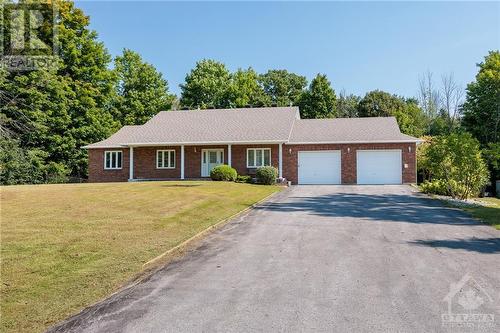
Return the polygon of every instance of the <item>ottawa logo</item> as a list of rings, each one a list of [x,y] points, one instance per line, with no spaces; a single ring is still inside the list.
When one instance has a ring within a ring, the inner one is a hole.
[[[494,307],[494,300],[483,286],[470,275],[466,273],[459,282],[450,284],[450,289],[448,293],[442,301],[447,302],[448,309],[447,313],[442,313],[442,326],[452,328],[460,327],[475,328],[492,328],[496,326],[494,314],[491,309]]]

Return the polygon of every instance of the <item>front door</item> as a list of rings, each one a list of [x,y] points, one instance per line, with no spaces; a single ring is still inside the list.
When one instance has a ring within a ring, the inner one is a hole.
[[[210,175],[210,171],[215,167],[224,163],[224,150],[222,149],[206,149],[202,150],[202,157],[201,176],[204,177],[209,177]]]

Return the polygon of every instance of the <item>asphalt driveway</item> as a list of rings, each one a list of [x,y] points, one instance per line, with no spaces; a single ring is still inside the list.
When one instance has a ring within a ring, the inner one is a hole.
[[[275,196],[271,200],[232,222],[203,241],[198,249],[158,272],[145,282],[124,291],[97,305],[55,329],[59,331],[84,332],[242,332],[264,331],[301,332],[316,331],[391,332],[458,331],[443,325],[442,315],[447,313],[449,304],[443,300],[450,291],[450,284],[462,281],[451,300],[452,313],[477,313],[495,316],[482,317],[468,331],[496,331],[500,326],[500,232],[478,223],[460,211],[444,207],[437,201],[423,197],[406,186],[297,186]]]

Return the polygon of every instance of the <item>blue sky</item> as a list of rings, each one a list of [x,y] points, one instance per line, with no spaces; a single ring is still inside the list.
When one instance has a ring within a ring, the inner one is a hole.
[[[481,61],[490,49],[500,49],[500,3],[454,2],[283,2],[155,2],[133,1],[121,2],[85,1],[76,3],[91,19],[91,28],[95,29],[112,55],[120,54],[123,47],[135,50],[162,72],[173,92],[179,94],[179,85],[198,59],[209,58],[221,61],[231,70],[250,67],[261,73],[271,69],[285,69],[305,76],[310,80],[317,73],[326,73],[335,90],[362,95],[371,90],[379,89],[406,96],[415,96],[418,90],[418,77],[429,69],[438,81],[442,74],[453,72],[457,81],[464,86],[473,79],[477,71],[476,63]]]

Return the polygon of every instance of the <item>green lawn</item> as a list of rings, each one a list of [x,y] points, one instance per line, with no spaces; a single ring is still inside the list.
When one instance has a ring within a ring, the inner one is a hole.
[[[481,220],[484,222],[493,226],[500,231],[500,199],[496,198],[482,198],[479,200],[487,202],[491,204],[490,206],[470,207],[464,208],[464,210],[472,214],[472,216]]]
[[[162,182],[10,186],[1,188],[1,319],[0,332],[39,332],[111,293],[141,271],[144,263],[219,221],[236,213],[274,192],[279,191],[280,187],[218,182]]]

